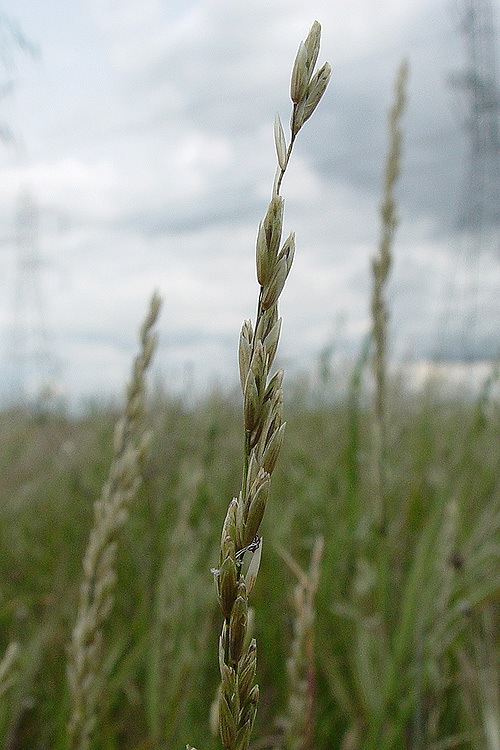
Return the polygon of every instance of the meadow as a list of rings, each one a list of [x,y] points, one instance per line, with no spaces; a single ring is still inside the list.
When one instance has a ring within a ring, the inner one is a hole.
[[[233,750],[427,750],[500,748],[499,653],[500,531],[500,406],[494,395],[497,375],[493,368],[478,397],[447,391],[430,371],[426,387],[418,391],[405,387],[404,373],[388,376],[385,284],[389,273],[396,221],[393,191],[398,176],[406,67],[400,67],[389,122],[389,143],[381,212],[381,241],[373,260],[373,330],[349,372],[326,369],[321,383],[283,381],[269,372],[279,338],[277,302],[293,259],[293,237],[281,244],[282,203],[279,191],[295,136],[320,99],[330,75],[325,65],[314,75],[320,31],[314,26],[297,56],[292,77],[292,136],[288,147],[279,120],[274,124],[278,169],[270,206],[257,236],[258,314],[255,329],[245,320],[239,346],[242,398],[233,392],[215,391],[193,405],[161,389],[145,390],[145,373],[154,350],[154,326],[160,303],[155,296],[143,327],[124,406],[93,406],[79,416],[11,407],[0,412],[0,647],[0,747],[21,750],[164,750],[192,744],[203,750],[224,746]],[[288,428],[281,448],[283,401]]]
[[[369,399],[353,387],[349,399],[320,398],[302,385],[287,392],[287,431],[263,525],[265,547],[254,600],[261,694],[252,747],[280,747],[280,723],[286,716],[289,688],[286,667],[294,637],[293,589],[298,581],[279,553],[282,546],[306,571],[315,539],[321,534],[325,541],[315,602],[314,655],[306,668],[313,697],[314,731],[307,746],[318,748],[376,747],[496,747],[484,734],[498,719],[497,686],[499,554],[499,409],[496,403],[447,397],[432,388],[415,395],[392,389],[387,473],[390,522],[386,536],[387,558],[382,568],[377,535],[365,533],[373,484],[369,438],[372,412]],[[206,749],[220,746],[208,731],[209,711],[218,685],[217,644],[220,619],[210,568],[216,564],[220,531],[228,500],[239,480],[239,458],[242,449],[241,408],[232,394],[214,394],[191,408],[164,393],[148,409],[154,438],[143,468],[143,481],[120,540],[115,611],[106,629],[105,690],[99,705],[100,721],[95,748],[174,748],[190,742]],[[15,682],[2,697],[1,735],[3,748],[64,748],[69,708],[66,679],[67,648],[77,609],[82,559],[93,520],[92,507],[108,472],[116,411],[102,408],[77,419],[51,416],[38,422],[21,410],[1,414],[1,630],[3,647],[16,640],[20,646]],[[379,732],[373,745],[367,743],[372,727]]]

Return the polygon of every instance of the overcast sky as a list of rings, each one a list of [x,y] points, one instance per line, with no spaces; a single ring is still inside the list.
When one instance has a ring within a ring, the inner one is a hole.
[[[459,346],[456,319],[470,303],[478,340],[500,340],[491,322],[499,318],[499,255],[473,257],[459,270],[460,242],[454,234],[466,164],[465,110],[446,79],[465,67],[464,44],[457,30],[459,5],[448,0],[353,0],[349,3],[330,0],[106,0],[5,0],[0,7],[38,50],[33,57],[15,49],[5,57],[5,82],[13,80],[13,90],[0,101],[1,118],[16,137],[16,144],[2,146],[0,190],[0,333],[2,381],[7,384],[37,338],[22,321],[42,310],[61,387],[72,401],[94,394],[119,393],[126,379],[138,329],[153,288],[164,298],[157,365],[168,385],[175,389],[236,380],[236,347],[242,319],[253,316],[257,292],[254,267],[255,235],[269,199],[275,164],[272,129],[276,110],[285,124],[289,116],[289,80],[295,52],[316,18],[324,29],[319,62],[330,61],[333,71],[330,86],[315,114],[302,130],[282,190],[285,200],[285,232],[297,232],[296,260],[282,299],[283,327],[281,357],[291,371],[314,371],[320,350],[334,340],[338,351],[353,355],[369,325],[369,268],[379,233],[378,209],[386,142],[386,113],[391,101],[395,71],[403,55],[410,60],[409,100],[404,122],[404,159],[398,194],[399,225],[390,290],[393,351],[400,356]],[[15,212],[27,192],[40,211],[35,236],[24,240],[39,254],[39,300],[31,289],[29,271],[19,278]]]

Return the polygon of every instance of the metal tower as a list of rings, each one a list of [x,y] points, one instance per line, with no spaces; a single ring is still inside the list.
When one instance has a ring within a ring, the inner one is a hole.
[[[452,82],[463,90],[467,98],[468,110],[465,123],[469,140],[469,163],[459,224],[463,229],[478,232],[491,226],[498,226],[500,222],[500,140],[498,118],[500,95],[497,83],[496,40],[492,0],[461,0],[459,28],[465,39],[467,58],[467,68],[462,72],[451,77]]]
[[[16,218],[15,244],[17,251],[17,265],[12,304],[12,314],[10,338],[10,363],[12,370],[12,384],[15,398],[24,402],[28,400],[40,405],[50,399],[54,391],[55,375],[55,361],[52,354],[45,316],[45,305],[41,287],[40,270],[43,264],[39,251],[38,227],[39,213],[33,195],[29,189],[23,189],[19,195]]]
[[[497,82],[496,37],[492,0],[457,0],[458,28],[464,39],[466,55],[466,66],[462,71],[450,76],[450,81],[461,93],[465,106],[465,116],[463,122],[467,136],[468,150],[462,195],[458,213],[458,227],[461,236],[455,239],[459,257],[455,257],[452,283],[447,294],[447,335],[454,339],[455,355],[462,358],[475,359],[484,357],[491,347],[498,330],[493,331],[491,327],[492,310],[487,301],[483,283],[485,276],[484,261],[497,262],[500,255],[500,136],[498,120],[500,105],[500,95]],[[483,330],[477,330],[479,321]]]

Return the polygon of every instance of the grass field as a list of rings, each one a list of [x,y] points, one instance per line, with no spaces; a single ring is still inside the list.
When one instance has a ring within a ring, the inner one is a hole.
[[[316,603],[314,662],[309,673],[314,683],[315,748],[366,747],[493,747],[498,725],[497,626],[500,569],[498,484],[500,479],[499,414],[498,404],[439,396],[432,388],[415,396],[391,389],[387,477],[388,529],[382,541],[370,527],[370,400],[356,389],[342,402],[309,393],[303,384],[288,394],[288,429],[264,523],[265,553],[254,596],[261,701],[255,730],[256,746],[279,746],[279,724],[288,700],[286,668],[293,632],[292,591],[296,580],[278,553],[279,544],[305,569],[317,534],[326,539]],[[95,748],[144,748],[183,747],[188,740],[208,749],[219,745],[208,733],[208,714],[218,683],[216,644],[220,623],[210,569],[216,563],[220,529],[228,501],[238,483],[242,412],[231,395],[215,394],[190,409],[165,395],[150,408],[148,419],[155,437],[143,469],[144,481],[123,532],[119,552],[116,606],[106,631],[106,681]],[[2,746],[6,748],[64,748],[67,718],[66,652],[76,612],[83,554],[92,522],[92,505],[105,478],[111,457],[111,438],[116,414],[103,408],[76,419],[53,416],[37,421],[18,410],[1,414],[1,578],[0,623],[2,643],[19,642],[18,679],[2,698]]]

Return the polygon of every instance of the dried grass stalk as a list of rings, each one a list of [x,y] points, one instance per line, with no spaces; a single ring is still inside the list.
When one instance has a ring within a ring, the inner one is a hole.
[[[129,506],[140,485],[140,463],[150,438],[149,433],[140,432],[139,423],[144,411],[145,389],[145,373],[150,363],[157,337],[151,332],[160,311],[160,298],[155,293],[151,300],[149,311],[140,331],[141,350],[134,360],[131,381],[127,389],[124,414],[117,422],[114,433],[114,452],[107,480],[103,487],[101,496],[94,504],[94,524],[83,561],[83,579],[80,591],[80,604],[70,646],[67,672],[71,705],[71,715],[68,727],[68,746],[73,750],[87,750],[97,722],[97,708],[103,681],[103,644],[102,627],[108,619],[113,606],[116,577],[115,567],[117,547],[117,535],[127,519]]]
[[[259,567],[262,544],[258,534],[269,494],[271,476],[277,460],[284,434],[282,379],[282,370],[269,377],[279,340],[281,321],[278,315],[278,301],[291,268],[295,247],[295,237],[292,232],[282,244],[282,232],[284,203],[279,191],[297,134],[304,123],[312,114],[325,90],[330,76],[330,67],[327,62],[314,74],[314,69],[319,51],[321,26],[315,21],[307,38],[299,47],[292,74],[291,95],[293,106],[290,126],[292,139],[287,147],[280,119],[276,118],[274,129],[278,165],[270,204],[259,228],[256,245],[257,276],[260,289],[255,327],[248,319],[243,324],[239,345],[239,361],[241,385],[243,391],[245,436],[244,465],[241,492],[230,503],[222,530],[219,566],[215,573],[218,599],[224,618],[219,644],[219,661],[221,680],[219,703],[219,730],[223,746],[228,750],[247,750],[258,704],[259,688],[255,681],[256,667],[256,641],[248,637],[248,598],[254,586]],[[246,575],[243,571],[244,557],[252,554]]]

